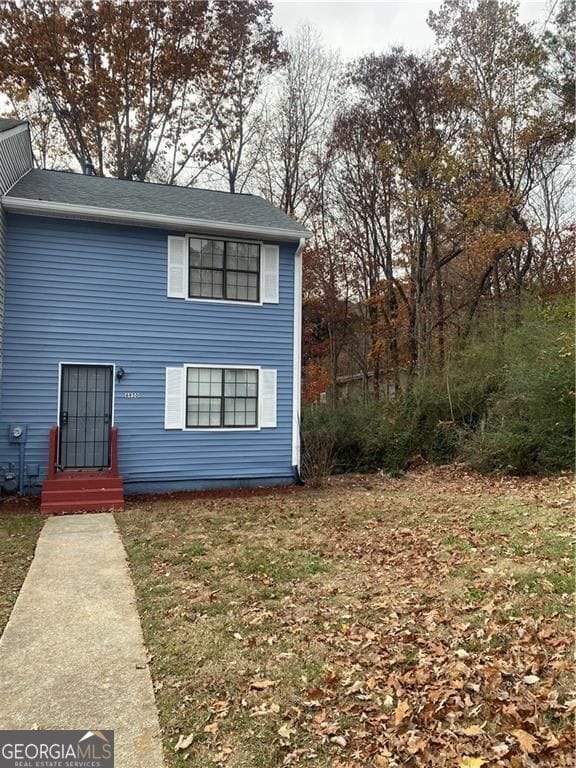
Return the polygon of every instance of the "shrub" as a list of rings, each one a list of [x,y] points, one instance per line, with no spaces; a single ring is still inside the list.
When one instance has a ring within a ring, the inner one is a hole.
[[[301,476],[304,481],[315,487],[321,487],[334,469],[334,458],[335,448],[334,437],[328,430],[310,429],[302,434],[301,447]]]
[[[504,383],[498,397],[490,400],[483,424],[463,446],[463,454],[473,466],[486,471],[497,469],[520,474],[554,472],[572,467],[574,454],[574,363],[572,333],[573,311],[572,304],[564,300],[550,305],[528,307],[525,311],[522,325],[506,334],[503,339],[502,372]]]
[[[404,469],[413,455],[417,454],[434,463],[446,463],[460,457],[483,472],[499,470],[517,474],[555,472],[572,466],[574,446],[574,380],[572,342],[573,307],[565,298],[550,304],[531,304],[523,310],[522,323],[499,336],[491,325],[479,326],[475,334],[446,365],[444,372],[421,377],[392,403],[363,403],[352,400],[314,406],[304,410],[303,443],[312,446],[315,434],[319,445],[330,445],[335,472],[369,472],[381,469],[393,472]]]
[[[308,407],[304,411],[302,437],[303,446],[312,444],[313,435],[319,435],[321,440],[328,440],[334,447],[334,469],[335,473],[358,472],[369,472],[378,469],[379,440],[376,436],[381,424],[381,406],[375,402],[366,405],[353,401],[343,401],[334,405],[326,404]]]

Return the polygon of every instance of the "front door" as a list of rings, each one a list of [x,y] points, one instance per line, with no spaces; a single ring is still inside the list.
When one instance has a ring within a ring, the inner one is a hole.
[[[99,365],[63,364],[61,368],[59,465],[61,469],[101,469],[108,468],[110,463],[110,430],[112,421],[113,375],[113,367],[108,365]]]

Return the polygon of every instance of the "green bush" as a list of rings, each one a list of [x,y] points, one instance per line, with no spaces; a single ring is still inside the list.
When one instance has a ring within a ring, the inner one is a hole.
[[[364,404],[353,401],[343,401],[335,405],[318,405],[304,410],[303,419],[303,444],[307,443],[307,435],[314,432],[324,435],[330,435],[335,448],[334,469],[335,473],[358,472],[370,472],[379,469],[382,456],[381,445],[382,437],[380,433],[382,426],[387,422],[383,417],[382,404],[374,403]]]
[[[573,307],[567,300],[558,300],[554,304],[530,304],[523,312],[522,322],[502,335],[496,334],[493,326],[480,326],[466,344],[447,364],[443,373],[421,377],[392,403],[366,403],[350,400],[315,406],[304,411],[303,436],[318,432],[331,438],[334,448],[334,472],[369,472],[381,469],[393,472],[405,468],[412,456],[419,455],[432,463],[446,463],[460,458],[483,472],[498,470],[516,474],[555,472],[572,466],[574,449],[574,378],[572,346]]]
[[[525,312],[522,324],[505,335],[502,341],[502,387],[497,396],[490,399],[484,421],[463,445],[462,454],[472,465],[484,471],[501,470],[517,474],[554,472],[572,467],[574,455],[574,393],[573,306],[567,301],[559,301],[550,305],[529,307]]]

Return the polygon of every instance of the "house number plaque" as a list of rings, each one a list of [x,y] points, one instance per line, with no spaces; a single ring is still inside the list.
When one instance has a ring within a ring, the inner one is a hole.
[[[141,392],[133,391],[135,392],[125,392],[123,396],[124,396],[125,399],[137,399],[142,397],[143,396]]]

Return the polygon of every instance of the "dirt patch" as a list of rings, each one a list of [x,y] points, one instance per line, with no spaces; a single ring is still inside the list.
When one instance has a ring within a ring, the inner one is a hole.
[[[39,512],[40,506],[40,496],[22,496],[15,494],[3,498],[0,504],[0,516],[6,516],[12,514],[20,515],[29,514],[34,515]]]

